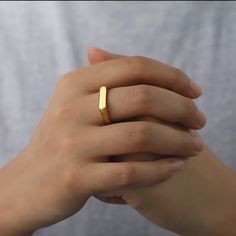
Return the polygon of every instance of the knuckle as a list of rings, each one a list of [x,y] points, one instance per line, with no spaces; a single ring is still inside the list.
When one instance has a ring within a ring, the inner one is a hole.
[[[75,86],[75,82],[78,87],[79,82],[80,84],[80,80],[79,78],[84,76],[86,69],[87,68],[80,68],[80,69],[68,72],[69,73],[66,73],[59,79],[58,84],[60,86],[64,86],[62,87],[67,86],[65,87],[71,86]]]
[[[187,131],[183,128],[180,127],[180,129],[173,133],[174,134],[170,136],[168,141],[169,143],[169,147],[168,154],[173,155],[181,155],[187,151],[189,144],[188,146],[187,134],[186,136]]]
[[[187,117],[188,117],[192,115],[194,111],[194,104],[192,100],[187,98],[185,98],[184,101],[184,111],[185,109],[184,116]]]
[[[56,121],[61,122],[68,122],[70,119],[71,121],[71,119],[73,115],[73,109],[69,106],[63,106],[59,108],[58,108],[55,113],[55,117]]]
[[[75,189],[77,185],[77,180],[76,182],[77,178],[76,179],[75,175],[74,171],[71,170],[71,168],[65,168],[63,172],[62,173],[62,182],[63,184],[61,185],[65,186],[66,189],[73,190]]]
[[[117,173],[117,179],[119,183],[120,186],[125,187],[133,184],[134,183],[135,175],[135,169],[133,165],[129,164],[125,164],[118,168]]]
[[[131,144],[134,148],[143,150],[143,149],[147,148],[150,144],[151,139],[151,135],[153,128],[152,124],[148,122],[136,122],[138,123],[132,126],[132,127],[128,129],[128,140],[130,140]]]
[[[182,90],[189,89],[190,87],[190,80],[187,75],[184,71],[178,68],[175,67],[173,68],[174,78],[172,82],[173,88],[176,90]]]
[[[63,137],[60,142],[60,149],[66,152],[70,151],[70,152],[74,149],[74,145],[72,139],[73,138]]]
[[[67,85],[68,85],[71,80],[72,76],[72,72],[67,72],[69,73],[66,73],[59,79],[58,84],[59,86],[63,86],[63,87]]]
[[[167,179],[168,179],[168,178],[172,173],[171,168],[170,168],[165,165],[159,165],[158,168],[158,173],[156,173],[157,178],[156,178],[158,183],[160,183]]]
[[[182,77],[185,77],[185,72],[182,70],[176,67],[174,67],[174,70],[175,78],[178,79]]]
[[[145,70],[147,61],[145,57],[141,56],[132,56],[127,58],[129,65],[130,66],[132,67],[132,71],[133,73],[142,74]]]
[[[178,140],[176,144],[176,145],[173,150],[173,154],[178,155],[184,155],[187,151],[188,153],[189,146],[187,142],[186,141],[186,137],[183,136],[185,135],[180,135],[180,137],[176,140]]]
[[[171,168],[169,164],[168,166],[162,167],[163,168],[162,172],[163,170],[162,174],[163,172],[161,181],[162,182],[168,179],[173,176],[173,175],[175,172],[172,167]]]
[[[137,65],[141,65],[145,63],[146,60],[145,57],[141,56],[132,56],[130,57],[129,58],[130,62]]]
[[[132,88],[131,95],[133,100],[139,105],[145,105],[149,104],[151,97],[151,92],[149,86],[145,85],[135,85],[137,86],[132,86]]]
[[[72,167],[71,164],[65,163],[61,172],[61,180],[60,182],[62,186],[72,194],[74,194],[77,192],[79,186],[81,189],[81,187],[84,183],[82,176],[82,174],[78,172],[77,167],[76,169],[73,165]]]
[[[195,153],[194,148],[193,142],[193,138],[189,136],[189,133],[187,131],[185,132],[179,136],[178,143],[177,147],[176,145],[175,154],[177,154],[183,156],[184,156],[188,157],[186,156],[193,155]]]
[[[68,72],[64,74],[61,78],[61,80],[68,80],[72,77],[72,73],[74,72]]]

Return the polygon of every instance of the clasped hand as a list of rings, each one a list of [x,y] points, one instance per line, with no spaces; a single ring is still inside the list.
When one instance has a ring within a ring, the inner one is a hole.
[[[183,167],[185,159],[199,154],[203,149],[204,145],[202,139],[195,130],[202,128],[206,122],[205,116],[197,107],[193,100],[201,95],[201,90],[184,72],[176,68],[152,59],[138,56],[129,57],[111,54],[98,49],[89,49],[89,60],[91,65],[66,74],[59,81],[50,103],[29,143],[14,161],[10,163],[0,172],[0,187],[5,189],[0,197],[0,209],[7,212],[1,220],[0,229],[5,235],[29,235],[39,228],[53,224],[78,212],[92,195],[107,202],[120,203],[126,203],[123,197],[129,190],[156,185],[175,176]],[[112,124],[105,125],[98,109],[98,90],[103,84],[109,88],[109,108]]]

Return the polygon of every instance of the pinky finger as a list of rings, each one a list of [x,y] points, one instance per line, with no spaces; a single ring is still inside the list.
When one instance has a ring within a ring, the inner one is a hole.
[[[182,159],[178,158],[168,158],[164,159],[152,161],[128,162],[104,163],[97,163],[91,166],[90,174],[87,178],[91,179],[87,182],[92,184],[88,186],[91,190],[93,195],[96,194],[104,194],[115,193],[132,188],[139,187],[145,187],[160,183],[170,178],[175,175],[175,173],[182,169],[184,163]]]

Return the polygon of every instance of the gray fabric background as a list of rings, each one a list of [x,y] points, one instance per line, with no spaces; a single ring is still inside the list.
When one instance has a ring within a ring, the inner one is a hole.
[[[155,58],[182,68],[196,81],[203,87],[204,95],[199,99],[198,103],[208,116],[208,123],[205,129],[201,132],[207,142],[226,164],[236,169],[236,124],[235,120],[236,88],[236,62],[235,58],[236,50],[236,3],[232,2],[108,2],[66,2],[8,3],[0,2],[0,165],[3,165],[16,156],[29,140],[51,96],[59,77],[67,71],[87,65],[86,50],[88,46],[93,45],[117,52],[132,55],[143,55]],[[174,234],[157,227],[148,222],[127,206],[115,206],[103,204],[94,199],[90,199],[84,208],[77,214],[69,219],[48,228],[39,231],[34,235],[41,236],[55,235],[60,236],[98,236],[111,235],[116,236],[133,235],[140,236],[149,235],[170,236]]]

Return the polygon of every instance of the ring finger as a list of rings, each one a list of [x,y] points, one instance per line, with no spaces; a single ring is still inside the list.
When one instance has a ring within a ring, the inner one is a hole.
[[[112,122],[117,122],[140,116],[150,116],[169,122],[181,123],[184,127],[194,129],[200,129],[205,125],[206,121],[204,114],[200,111],[198,109],[194,102],[190,99],[168,90],[154,86],[142,84],[138,85],[113,88],[108,91],[108,106],[110,115]],[[91,109],[86,109],[86,120],[93,124],[102,125],[104,122],[98,109],[98,100],[99,94],[95,92],[94,94],[88,95],[85,102],[86,108],[88,107]]]

